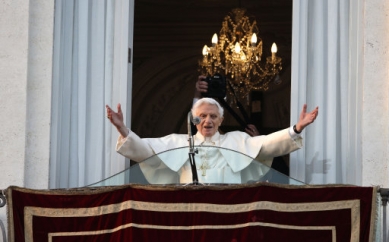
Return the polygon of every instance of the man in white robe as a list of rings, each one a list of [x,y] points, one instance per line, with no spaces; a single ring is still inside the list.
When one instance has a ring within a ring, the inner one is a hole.
[[[317,106],[310,114],[306,112],[306,104],[304,106],[297,124],[290,128],[273,133],[269,135],[252,137],[246,133],[238,131],[221,134],[217,131],[223,120],[223,109],[218,102],[211,98],[202,98],[193,105],[192,112],[193,116],[200,118],[200,123],[196,125],[198,131],[194,138],[194,144],[199,150],[199,154],[195,156],[196,166],[198,170],[199,183],[241,183],[248,180],[247,170],[253,167],[255,161],[252,158],[270,165],[273,157],[287,154],[302,147],[302,139],[299,133],[317,118],[318,112]],[[188,147],[188,134],[173,134],[159,138],[146,138],[142,139],[125,126],[120,104],[118,104],[118,112],[114,112],[107,104],[107,116],[120,134],[116,148],[117,152],[134,161],[141,162],[150,157],[167,150],[183,147]],[[175,183],[192,183],[192,173],[189,161],[188,149],[181,148],[174,151],[174,157],[163,156],[141,165],[142,172],[150,183],[166,184]],[[232,150],[245,154],[246,156],[230,151]],[[216,149],[212,147],[221,147],[226,149]]]

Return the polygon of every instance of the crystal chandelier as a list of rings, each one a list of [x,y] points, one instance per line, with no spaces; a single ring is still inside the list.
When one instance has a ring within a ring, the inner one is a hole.
[[[281,58],[276,55],[277,47],[274,42],[271,48],[272,55],[266,58],[266,61],[261,61],[262,51],[262,41],[258,36],[258,28],[255,20],[250,23],[249,17],[245,15],[246,10],[242,8],[236,8],[224,18],[219,39],[216,33],[212,36],[212,46],[208,47],[206,44],[203,48],[203,59],[199,61],[199,71],[204,75],[208,75],[221,74],[226,76],[229,83],[227,86],[227,96],[231,101],[234,93],[241,102],[245,100],[248,105],[249,101],[249,95],[251,91],[256,90],[264,91],[268,90],[270,82],[277,77],[282,68],[281,63]]]

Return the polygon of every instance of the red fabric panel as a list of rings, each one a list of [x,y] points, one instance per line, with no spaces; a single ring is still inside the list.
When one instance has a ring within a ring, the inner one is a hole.
[[[7,189],[9,219],[10,232],[12,241],[27,241],[28,237],[33,241],[48,241],[49,236],[54,241],[210,241],[334,241],[349,241],[357,237],[360,241],[372,241],[371,229],[374,225],[376,188],[370,187],[342,186],[284,186],[265,183],[246,185],[206,186],[153,186],[131,185],[111,187],[59,190],[36,190],[13,187]]]

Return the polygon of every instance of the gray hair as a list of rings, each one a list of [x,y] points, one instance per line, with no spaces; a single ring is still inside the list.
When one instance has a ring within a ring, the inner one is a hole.
[[[224,110],[220,104],[214,99],[212,98],[207,98],[205,97],[200,99],[193,105],[192,109],[192,113],[194,116],[198,108],[204,104],[209,104],[217,106],[220,117],[223,117],[224,111]]]

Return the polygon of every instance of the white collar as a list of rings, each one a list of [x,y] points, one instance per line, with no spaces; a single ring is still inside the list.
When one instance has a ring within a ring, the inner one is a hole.
[[[220,133],[217,131],[213,136],[209,138],[210,137],[205,137],[199,132],[196,133],[195,138],[195,143],[200,144],[206,141],[215,143],[220,140]],[[220,142],[219,143],[218,145],[220,145]],[[197,141],[199,142],[196,142]]]

